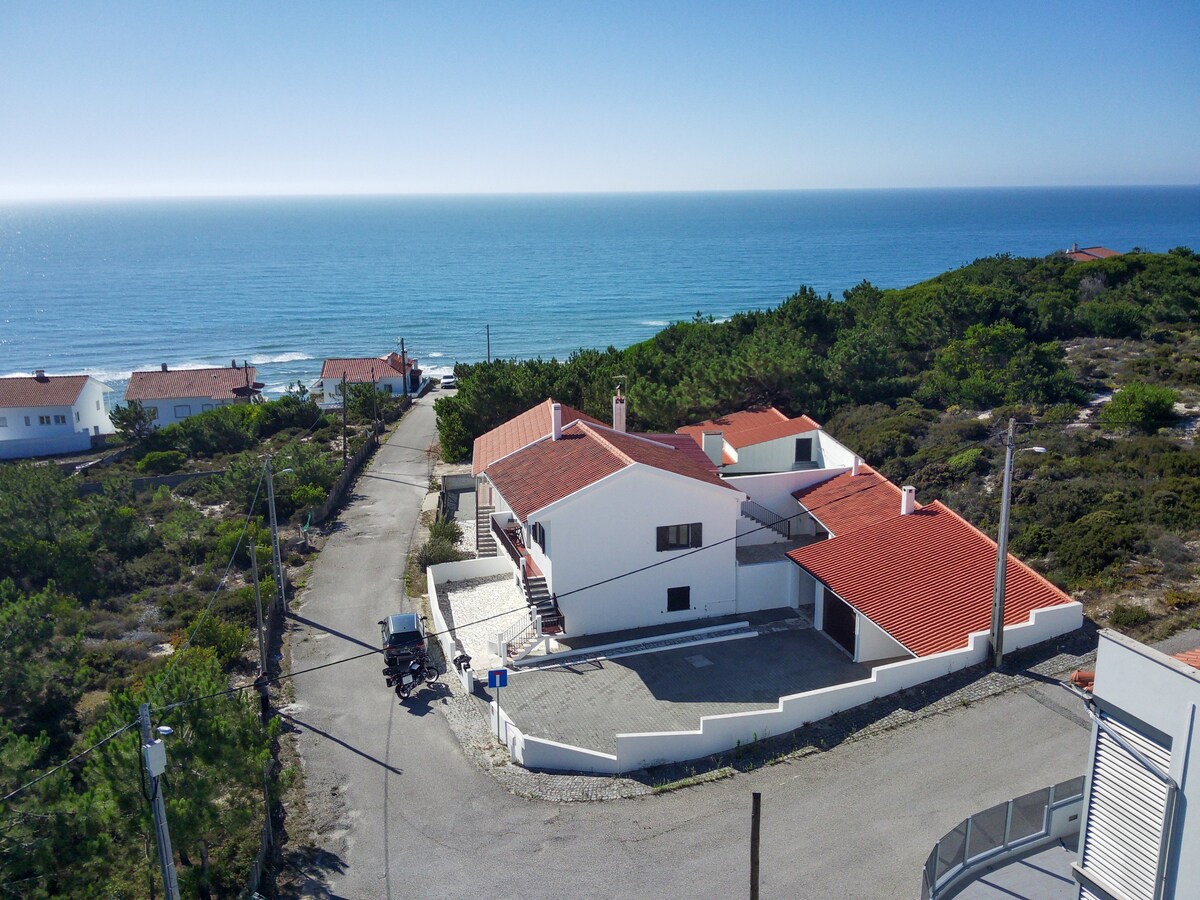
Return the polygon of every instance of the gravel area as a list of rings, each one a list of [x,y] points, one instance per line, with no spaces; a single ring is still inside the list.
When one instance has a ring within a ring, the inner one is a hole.
[[[455,518],[462,532],[462,538],[458,545],[459,548],[468,552],[474,556],[478,555],[476,549],[476,533],[477,527],[474,518]]]
[[[518,622],[529,620],[529,609],[523,596],[516,588],[511,574],[445,583],[443,589],[452,609],[456,636],[472,660],[472,667],[478,671],[502,666],[500,659],[487,651],[488,640]]]

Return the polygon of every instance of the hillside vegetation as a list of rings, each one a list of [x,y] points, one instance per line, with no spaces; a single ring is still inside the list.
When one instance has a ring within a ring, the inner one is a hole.
[[[1046,446],[1047,454],[1018,454],[1013,494],[1012,549],[1085,602],[1094,618],[1142,635],[1157,634],[1200,620],[1200,594],[1196,583],[1200,505],[1200,453],[1193,444],[1197,421],[1186,413],[1200,408],[1200,256],[1185,247],[1163,254],[1136,252],[1080,264],[1058,254],[1043,258],[992,257],[907,288],[883,291],[864,281],[838,301],[803,288],[774,309],[741,313],[719,323],[700,314],[626,350],[578,351],[564,361],[500,361],[456,367],[460,392],[437,400],[438,426],[445,459],[466,458],[473,438],[550,395],[607,421],[614,384],[626,385],[630,429],[663,431],[757,404],[773,404],[791,415],[807,413],[894,481],[914,484],[922,501],[941,498],[993,536],[997,527],[1003,448],[1000,437],[1011,415],[1019,420],[1021,446]]]

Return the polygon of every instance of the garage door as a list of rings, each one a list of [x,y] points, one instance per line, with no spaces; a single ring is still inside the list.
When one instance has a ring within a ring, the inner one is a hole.
[[[847,604],[827,589],[822,592],[824,597],[822,627],[826,633],[853,657],[855,650],[855,611]]]

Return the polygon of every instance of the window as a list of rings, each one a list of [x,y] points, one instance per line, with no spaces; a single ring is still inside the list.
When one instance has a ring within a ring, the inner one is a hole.
[[[659,552],[683,549],[698,548],[702,546],[702,523],[697,523],[666,526],[657,527],[657,548]]]
[[[691,608],[690,603],[690,586],[682,586],[678,587],[667,588],[667,612],[685,611]]]
[[[7,427],[7,418],[5,417],[0,417],[0,427]]]
[[[48,415],[38,415],[39,425],[51,425],[51,417]]]
[[[67,424],[67,419],[65,415],[57,414],[54,417],[54,424]]]
[[[27,427],[31,426],[31,420],[29,416],[24,416],[24,423]]]
[[[77,410],[74,414],[74,419],[76,423],[80,422],[80,414]]]
[[[210,411],[214,408],[213,404],[202,404],[202,411]]]
[[[546,527],[541,523],[535,522],[530,525],[530,534],[531,540],[539,546],[546,553],[546,544],[547,540]]]
[[[145,407],[145,408],[151,421],[157,420],[159,416],[159,409],[155,406]]]
[[[174,417],[177,419],[185,418],[191,415],[191,406],[188,404],[181,404],[179,405],[175,405],[174,410]]]
[[[795,463],[812,462],[812,448],[813,438],[797,438],[795,444]]]
[[[97,411],[100,411],[101,407],[101,401],[97,399],[96,403],[96,407],[95,407]]]

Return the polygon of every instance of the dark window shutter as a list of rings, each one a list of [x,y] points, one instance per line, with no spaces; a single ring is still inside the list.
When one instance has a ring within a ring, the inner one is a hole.
[[[695,548],[703,547],[702,532],[702,523],[694,523],[690,525],[690,547]]]
[[[666,550],[668,545],[668,527],[657,527],[657,550],[661,552]]]

